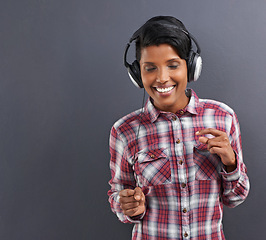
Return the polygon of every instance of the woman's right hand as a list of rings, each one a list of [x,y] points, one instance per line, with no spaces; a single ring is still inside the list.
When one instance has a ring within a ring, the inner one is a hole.
[[[125,189],[120,191],[119,193],[120,199],[119,198],[120,206],[124,214],[130,217],[132,217],[140,215],[144,213],[145,211],[145,196],[140,187],[136,187],[135,189]]]

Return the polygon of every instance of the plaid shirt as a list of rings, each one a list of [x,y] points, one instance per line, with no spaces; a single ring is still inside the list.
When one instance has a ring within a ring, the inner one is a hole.
[[[249,191],[249,182],[245,166],[242,159],[241,138],[238,121],[234,111],[225,104],[212,100],[199,99],[193,90],[189,89],[190,101],[186,107],[175,114],[157,110],[149,99],[144,108],[127,115],[115,123],[111,130],[110,139],[110,150],[111,158],[110,165],[112,178],[109,183],[112,188],[108,193],[112,211],[117,214],[120,221],[135,223],[132,235],[132,239],[164,240],[169,239],[225,239],[222,225],[223,205],[233,208],[244,201]],[[211,153],[206,149],[206,145],[199,142],[195,132],[205,128],[214,128],[226,132],[237,159],[237,167],[233,172],[227,173],[218,156]],[[133,189],[137,186],[141,187],[146,197],[146,212],[138,218],[133,219],[126,216],[122,213],[119,202],[119,191],[128,188]]]

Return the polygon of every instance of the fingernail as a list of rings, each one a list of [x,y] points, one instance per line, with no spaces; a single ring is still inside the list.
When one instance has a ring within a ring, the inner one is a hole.
[[[142,198],[138,195],[136,195],[135,198],[136,200],[140,200]]]
[[[197,136],[199,133],[199,131],[197,131],[196,134]]]

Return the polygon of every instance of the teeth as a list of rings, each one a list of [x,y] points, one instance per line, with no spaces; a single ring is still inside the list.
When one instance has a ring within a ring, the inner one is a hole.
[[[174,87],[175,86],[170,86],[172,87],[164,88],[156,88],[157,91],[161,93],[163,93],[171,91]]]

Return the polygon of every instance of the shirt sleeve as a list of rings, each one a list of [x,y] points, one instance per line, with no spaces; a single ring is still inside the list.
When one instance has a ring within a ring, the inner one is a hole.
[[[119,198],[119,192],[124,189],[134,189],[136,186],[136,182],[134,177],[134,173],[131,165],[128,161],[127,150],[127,144],[122,139],[119,135],[115,127],[112,127],[110,135],[110,153],[111,157],[110,161],[111,179],[109,182],[111,188],[108,192],[109,200],[111,207],[112,211],[116,214],[119,220],[124,223],[135,223],[139,221],[143,216],[136,218],[130,218],[124,215],[120,207]]]
[[[232,172],[227,173],[224,169],[222,173],[223,188],[222,199],[225,206],[231,207],[235,207],[243,202],[246,198],[249,192],[250,186],[246,167],[243,161],[242,149],[241,136],[239,124],[237,117],[234,112],[231,126],[229,138],[232,147],[235,153],[236,157],[237,165],[236,169]]]

